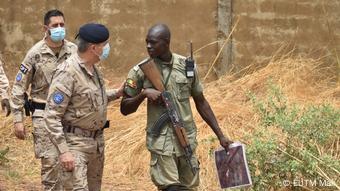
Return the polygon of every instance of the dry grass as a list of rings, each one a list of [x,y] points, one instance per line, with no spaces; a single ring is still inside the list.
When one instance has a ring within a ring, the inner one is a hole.
[[[205,94],[210,103],[223,130],[232,140],[239,140],[247,132],[251,131],[258,125],[258,120],[254,114],[251,104],[246,95],[246,91],[251,91],[260,97],[266,93],[266,85],[269,79],[280,86],[290,102],[297,102],[305,105],[327,102],[336,107],[340,108],[340,87],[337,81],[338,70],[336,65],[325,64],[320,60],[297,58],[286,58],[272,61],[262,69],[237,79],[233,76],[226,76],[214,82],[205,85]],[[149,155],[145,145],[145,137],[146,111],[145,104],[140,107],[137,113],[124,117],[119,113],[119,102],[109,105],[109,113],[108,117],[111,121],[112,127],[105,132],[106,144],[106,157],[103,190],[156,190],[152,184],[148,174],[149,162]],[[8,156],[10,160],[6,167],[0,167],[0,185],[4,184],[7,188],[12,187],[19,182],[24,183],[34,181],[33,185],[39,185],[39,162],[33,158],[32,139],[21,141],[16,140],[12,134],[11,119],[4,119],[0,132],[0,149],[10,146],[10,152]],[[206,191],[218,190],[218,184],[211,152],[218,147],[218,142],[210,129],[200,117],[193,106],[194,116],[197,123],[199,147],[197,151],[201,164],[201,185],[199,190]],[[7,175],[10,170],[18,173],[14,176]]]

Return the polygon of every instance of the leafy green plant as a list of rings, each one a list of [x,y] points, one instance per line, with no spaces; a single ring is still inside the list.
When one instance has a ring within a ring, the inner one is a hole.
[[[328,104],[316,105],[305,107],[295,104],[288,104],[280,88],[269,82],[269,90],[267,98],[263,100],[258,99],[254,94],[248,93],[256,112],[260,118],[261,126],[257,128],[256,132],[249,135],[245,138],[250,142],[247,149],[248,158],[254,184],[253,190],[268,190],[272,189],[276,190],[283,187],[288,187],[293,190],[305,189],[309,187],[325,190],[340,189],[340,148],[337,147],[340,143],[340,110],[335,108]],[[327,185],[323,184],[326,180]]]

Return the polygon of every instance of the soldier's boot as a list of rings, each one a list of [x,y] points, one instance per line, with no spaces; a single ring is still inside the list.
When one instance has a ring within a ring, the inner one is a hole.
[[[165,189],[161,191],[188,191],[189,189],[187,187],[178,185],[172,185],[170,186],[169,186]]]

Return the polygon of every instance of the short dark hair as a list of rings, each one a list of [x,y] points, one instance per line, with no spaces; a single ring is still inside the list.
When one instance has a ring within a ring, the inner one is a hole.
[[[62,12],[56,9],[52,10],[50,10],[45,14],[44,19],[44,25],[48,25],[50,22],[50,18],[56,16],[62,16],[64,19],[65,21],[64,14]]]

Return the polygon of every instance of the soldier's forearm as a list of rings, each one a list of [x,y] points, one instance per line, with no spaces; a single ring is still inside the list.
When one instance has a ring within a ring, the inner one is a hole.
[[[23,111],[15,109],[12,109],[13,117],[13,122],[15,123],[19,123],[23,122],[24,118]]]
[[[141,93],[134,97],[124,97],[121,102],[120,109],[121,113],[124,115],[128,115],[135,112],[146,97],[146,96],[142,91]]]
[[[117,92],[118,94],[118,90],[116,89],[110,89],[105,92],[107,92],[108,102],[114,101],[114,100],[118,99]]]
[[[219,139],[224,138],[224,134],[223,133],[219,127],[217,120],[209,104],[205,99],[204,101],[198,104],[196,104],[196,107],[200,115],[203,119],[210,127]]]

